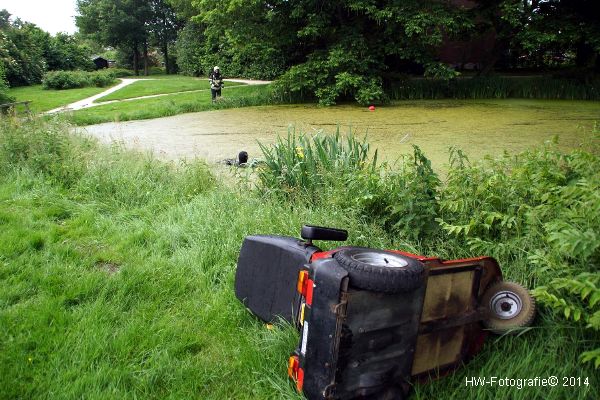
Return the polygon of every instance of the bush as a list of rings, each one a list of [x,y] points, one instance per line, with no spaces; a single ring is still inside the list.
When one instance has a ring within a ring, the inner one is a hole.
[[[43,89],[49,89],[62,90],[67,89],[80,88],[90,86],[105,87],[114,84],[116,81],[115,75],[109,70],[100,70],[98,71],[89,72],[81,71],[52,71],[45,74],[43,81]]]
[[[8,90],[9,88],[5,78],[5,73],[3,65],[0,62],[0,104],[2,104],[14,102],[14,98],[10,96],[9,97]]]
[[[116,82],[116,78],[113,72],[109,70],[101,70],[89,73],[88,74],[88,78],[91,86],[102,87],[110,86]]]
[[[135,75],[134,71],[122,68],[111,68],[110,71],[117,78],[121,78],[134,76]]]
[[[32,170],[37,174],[41,174],[51,180],[68,186],[75,182],[82,174],[85,167],[84,154],[89,143],[85,141],[74,141],[74,137],[68,134],[68,128],[65,124],[56,121],[44,122],[40,119],[35,118],[30,120],[4,119],[0,122],[0,171],[7,172],[15,168]]]

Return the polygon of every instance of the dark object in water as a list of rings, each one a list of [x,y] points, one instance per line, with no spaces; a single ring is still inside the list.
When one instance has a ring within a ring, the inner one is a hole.
[[[224,162],[227,165],[238,166],[245,167],[248,161],[248,153],[245,151],[240,151],[237,159],[225,159]]]
[[[246,164],[248,161],[248,153],[245,151],[241,151],[238,155],[238,164]]]

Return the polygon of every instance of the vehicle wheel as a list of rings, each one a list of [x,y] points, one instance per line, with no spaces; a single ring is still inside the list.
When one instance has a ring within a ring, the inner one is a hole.
[[[527,289],[517,283],[509,282],[498,282],[487,289],[482,298],[481,302],[482,306],[486,307],[487,315],[483,322],[486,327],[490,329],[493,333],[500,334],[510,333],[515,328],[522,328],[530,325],[534,321],[536,307],[535,300],[529,293]],[[514,330],[513,333],[518,333],[518,330]]]
[[[388,293],[394,293],[410,291],[421,286],[424,280],[424,267],[422,263],[414,259],[387,251],[355,247],[341,250],[333,255],[336,260],[349,274],[351,285],[357,288]]]

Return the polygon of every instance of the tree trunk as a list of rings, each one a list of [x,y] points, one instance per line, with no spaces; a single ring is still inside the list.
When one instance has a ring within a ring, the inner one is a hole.
[[[171,73],[171,69],[169,64],[168,45],[165,40],[165,42],[163,44],[163,53],[164,57],[165,69],[166,74],[170,74]]]
[[[596,53],[594,50],[594,48],[582,40],[577,43],[576,48],[576,66],[580,68],[589,68],[594,67],[596,60]]]
[[[149,75],[148,53],[148,43],[146,39],[144,42],[144,75],[147,76]]]
[[[139,76],[139,55],[137,41],[133,46],[133,66],[135,73],[136,76]]]

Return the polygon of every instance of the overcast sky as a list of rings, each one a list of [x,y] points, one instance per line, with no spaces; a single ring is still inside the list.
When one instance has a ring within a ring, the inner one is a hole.
[[[13,18],[18,17],[25,21],[33,23],[42,29],[53,34],[60,32],[75,33],[76,29],[74,18],[76,14],[76,0],[0,0],[0,9],[6,9],[12,14]]]

